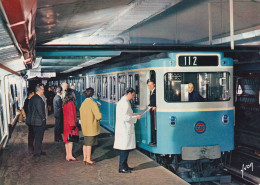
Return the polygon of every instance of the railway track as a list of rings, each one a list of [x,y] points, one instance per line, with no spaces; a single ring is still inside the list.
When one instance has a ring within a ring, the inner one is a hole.
[[[240,146],[233,152],[232,157],[232,161],[230,165],[231,166],[224,166],[223,169],[229,173],[235,178],[242,184],[260,184],[260,156],[256,155],[255,153],[255,149],[245,146]]]
[[[233,167],[229,167],[225,166],[224,168],[223,166],[223,170],[224,170],[231,174],[232,176],[232,179],[234,179],[233,177],[235,177],[237,183],[234,184],[250,184],[254,185],[256,184],[260,184],[260,178],[254,176],[246,172],[243,172],[243,176],[242,178],[242,174],[241,170],[238,169]]]

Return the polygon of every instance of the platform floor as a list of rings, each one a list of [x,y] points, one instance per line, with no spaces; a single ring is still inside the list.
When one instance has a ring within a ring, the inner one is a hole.
[[[63,143],[58,143],[54,142],[54,120],[53,116],[49,116],[47,123],[48,128],[45,132],[43,143],[43,149],[47,154],[46,156],[42,156],[39,158],[35,158],[27,152],[27,139],[28,135],[27,126],[23,123],[18,123],[7,146],[0,154],[0,185],[46,185],[60,185],[103,184],[116,184],[120,185],[125,184],[138,184],[142,185],[147,184],[176,185],[189,184],[177,176],[155,162],[137,150],[134,150],[130,153],[128,162],[130,167],[134,167],[134,171],[129,174],[124,174],[118,173],[119,152],[113,149],[113,144],[114,138],[112,134],[103,129],[99,137],[99,146],[95,147],[92,153],[92,159],[98,163],[95,166],[83,165],[82,160],[82,148],[83,140],[75,144],[73,152],[75,157],[77,157],[80,161],[72,162],[65,161],[65,148]]]

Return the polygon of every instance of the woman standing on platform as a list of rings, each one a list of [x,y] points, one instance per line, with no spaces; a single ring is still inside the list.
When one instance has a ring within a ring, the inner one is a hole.
[[[80,108],[80,116],[82,132],[84,136],[83,155],[84,156],[83,161],[84,164],[94,165],[96,163],[93,161],[91,161],[91,154],[92,146],[94,146],[98,144],[97,135],[101,134],[100,133],[100,126],[99,121],[102,117],[98,105],[97,107],[97,103],[92,100],[92,97],[94,93],[94,89],[90,87],[83,92],[86,97],[85,101],[82,104]]]
[[[63,113],[64,127],[63,140],[65,144],[66,154],[66,160],[69,161],[77,161],[77,159],[73,157],[72,153],[73,143],[73,142],[68,141],[67,138],[74,128],[75,129],[74,131],[78,136],[78,130],[76,126],[77,118],[76,113],[76,109],[75,105],[73,101],[75,100],[75,96],[74,92],[70,89],[69,88],[66,92],[63,102]]]

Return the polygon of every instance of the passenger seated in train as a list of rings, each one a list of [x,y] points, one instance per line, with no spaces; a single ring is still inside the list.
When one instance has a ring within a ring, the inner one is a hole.
[[[188,86],[189,100],[191,102],[199,102],[204,100],[202,96],[196,91],[194,91],[194,85],[193,83],[189,83]]]

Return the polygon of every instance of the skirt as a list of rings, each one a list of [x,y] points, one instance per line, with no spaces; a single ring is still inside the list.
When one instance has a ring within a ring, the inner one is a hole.
[[[97,136],[84,136],[84,145],[87,146],[94,146],[98,145],[98,140]]]

